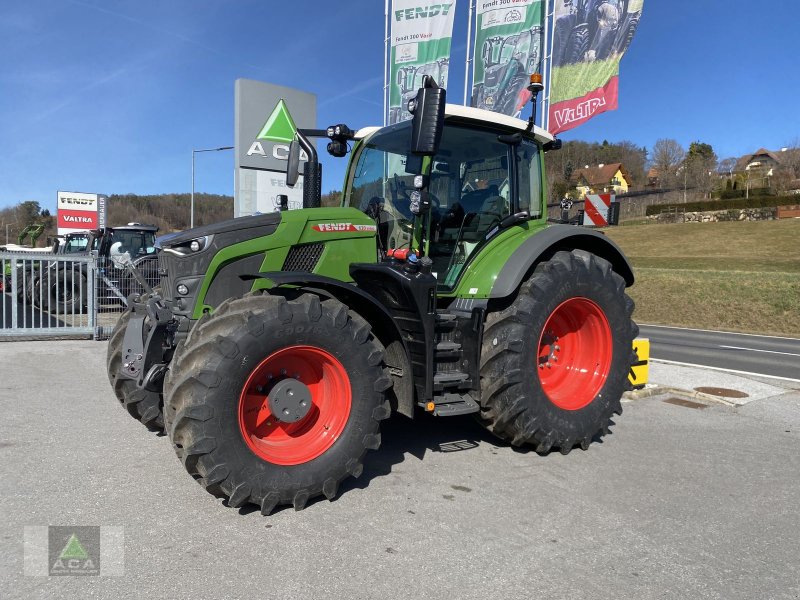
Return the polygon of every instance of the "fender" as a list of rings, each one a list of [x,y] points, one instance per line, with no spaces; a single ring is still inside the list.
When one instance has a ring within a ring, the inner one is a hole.
[[[293,271],[265,272],[240,276],[241,280],[249,281],[264,279],[273,283],[273,288],[284,286],[291,286],[339,300],[351,308],[369,322],[375,335],[386,348],[387,364],[401,369],[400,375],[395,369],[391,374],[394,382],[392,408],[404,415],[413,418],[414,410],[414,397],[408,348],[399,328],[390,312],[372,295],[352,284],[328,277],[307,272]],[[402,361],[401,365],[391,364]]]
[[[538,263],[548,259],[558,251],[580,249],[585,250],[603,258],[611,263],[613,270],[621,276],[629,288],[634,282],[634,275],[630,264],[621,249],[605,235],[589,229],[566,225],[552,225],[530,237],[518,247],[500,271],[491,289],[490,298],[503,298],[513,294]]]

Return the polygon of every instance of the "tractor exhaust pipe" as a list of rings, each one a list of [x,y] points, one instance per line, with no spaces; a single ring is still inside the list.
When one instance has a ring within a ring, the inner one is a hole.
[[[305,162],[304,171],[303,196],[303,208],[319,208],[321,203],[322,166],[319,162],[318,155],[314,146],[302,130],[297,129],[297,139],[291,143],[287,168],[286,182],[289,187],[294,187],[299,177],[299,153],[301,148],[307,155],[309,159]]]

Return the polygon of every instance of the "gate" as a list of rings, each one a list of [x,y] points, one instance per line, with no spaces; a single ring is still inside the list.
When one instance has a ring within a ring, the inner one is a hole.
[[[94,286],[95,294],[95,339],[104,339],[108,338],[120,315],[127,306],[127,298],[132,294],[140,294],[145,291],[142,286],[124,265],[108,257],[96,257]],[[157,287],[160,279],[157,256],[151,255],[136,260],[133,264],[151,287]]]
[[[30,252],[7,252],[0,252],[0,284],[2,288],[2,307],[0,311],[0,338],[24,338],[29,339],[77,337],[91,337],[95,335],[95,256],[75,256]]]

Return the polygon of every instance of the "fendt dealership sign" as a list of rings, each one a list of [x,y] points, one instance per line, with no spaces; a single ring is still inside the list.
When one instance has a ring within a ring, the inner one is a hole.
[[[74,192],[59,192],[57,194],[57,211],[58,235],[98,228],[105,226],[105,206],[107,197],[99,194]]]
[[[258,212],[263,213],[275,211],[278,206],[277,195],[284,194],[289,196],[289,208],[300,208],[302,204],[302,176],[293,188],[287,187],[285,176],[289,147],[297,128],[316,128],[316,95],[289,88],[247,79],[238,79],[235,83],[235,193],[234,216],[245,216]],[[308,158],[301,154],[301,173],[303,161]]]

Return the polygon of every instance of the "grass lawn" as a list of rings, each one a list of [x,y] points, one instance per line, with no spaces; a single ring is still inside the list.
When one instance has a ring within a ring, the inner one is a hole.
[[[637,304],[635,319],[640,322],[800,337],[800,219],[788,219],[779,221],[703,223],[628,226],[606,229],[605,233],[622,247],[634,267],[636,282],[629,292]]]

